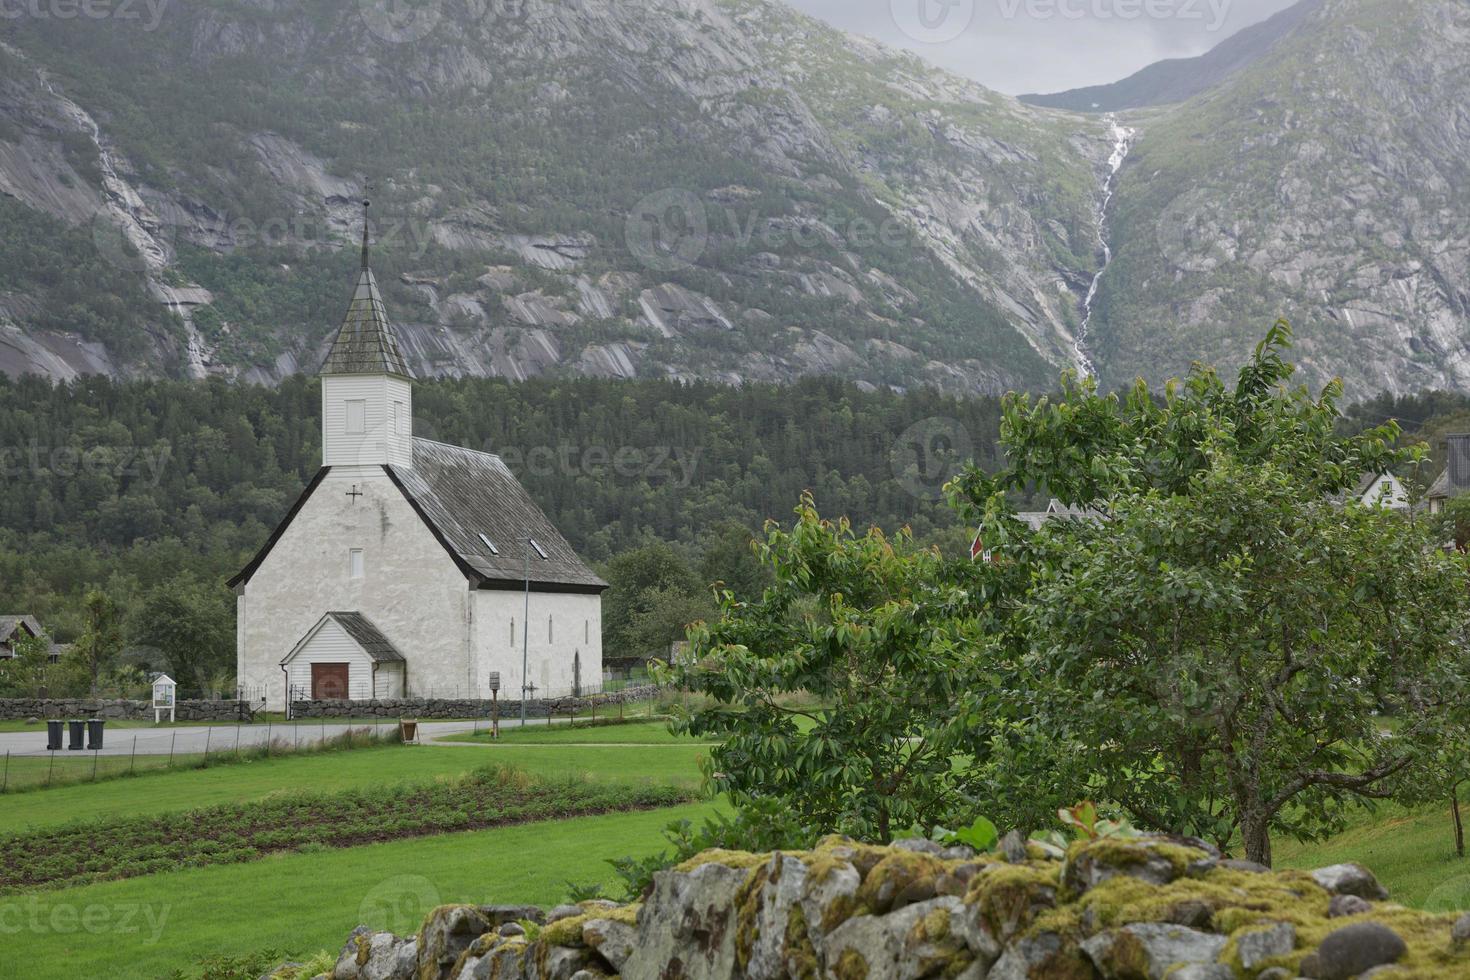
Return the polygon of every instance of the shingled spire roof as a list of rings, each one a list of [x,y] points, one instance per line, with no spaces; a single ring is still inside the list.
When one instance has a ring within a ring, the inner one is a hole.
[[[364,221],[360,279],[341,328],[322,367],[321,374],[389,374],[411,379],[412,374],[402,354],[369,262],[368,228]]]

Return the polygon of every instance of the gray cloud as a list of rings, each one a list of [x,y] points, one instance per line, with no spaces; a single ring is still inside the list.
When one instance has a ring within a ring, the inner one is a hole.
[[[1049,92],[1116,81],[1160,59],[1196,56],[1238,31],[1292,5],[1295,0],[786,0],[794,6],[840,28],[912,50],[932,62],[1006,93]]]

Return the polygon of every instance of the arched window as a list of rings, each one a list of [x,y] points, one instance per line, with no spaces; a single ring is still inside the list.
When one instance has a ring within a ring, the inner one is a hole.
[[[510,621],[510,644],[513,646],[515,642],[515,621],[513,616]]]
[[[553,642],[553,617],[549,615],[547,625],[548,627],[547,632],[548,642]]]

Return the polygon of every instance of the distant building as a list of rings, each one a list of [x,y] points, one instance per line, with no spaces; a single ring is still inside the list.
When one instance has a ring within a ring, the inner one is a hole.
[[[397,697],[490,698],[491,674],[499,674],[502,696],[569,693],[603,674],[601,595],[608,585],[586,566],[498,456],[413,437],[412,378],[370,267],[365,232],[360,277],[350,308],[322,369],[323,466],[254,559],[230,583],[237,596],[237,675],[243,688],[263,692],[267,709],[278,710],[289,700],[326,698],[360,700]]]
[[[1453,434],[1446,437],[1447,448],[1445,468],[1428,492],[1427,501],[1430,513],[1435,514],[1442,513],[1449,499],[1470,491],[1470,434]]]
[[[1376,506],[1397,511],[1406,511],[1410,509],[1410,500],[1408,490],[1402,481],[1393,473],[1365,473],[1354,488],[1339,495],[1335,498],[1338,502],[1354,501],[1365,506]]]
[[[1105,514],[1095,509],[1072,507],[1053,497],[1044,511],[1034,512],[1020,512],[1015,516],[1033,531],[1039,531],[1044,524],[1052,521],[1070,519],[1094,522],[1104,519]],[[982,560],[991,561],[996,557],[995,550],[984,541],[982,532],[977,532],[971,551],[972,560]]]
[[[13,659],[16,655],[16,644],[24,637],[39,637],[43,635],[43,630],[38,620],[34,616],[19,614],[14,615],[0,615],[0,659]]]

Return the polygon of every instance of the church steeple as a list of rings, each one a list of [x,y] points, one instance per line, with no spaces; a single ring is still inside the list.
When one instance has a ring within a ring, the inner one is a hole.
[[[412,380],[413,375],[401,351],[370,265],[369,233],[367,221],[364,215],[360,278],[341,327],[321,370],[322,375],[341,374],[355,375],[386,374]]]
[[[370,264],[369,230],[364,212],[360,276],[353,298],[322,368],[323,464],[335,467],[412,467],[412,373],[402,353]]]

